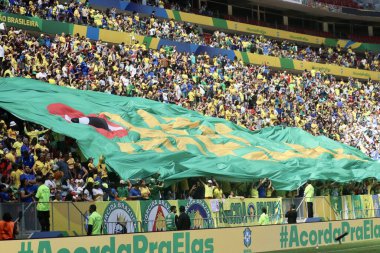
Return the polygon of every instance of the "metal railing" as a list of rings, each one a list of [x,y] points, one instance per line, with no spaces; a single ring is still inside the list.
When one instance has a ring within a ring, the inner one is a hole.
[[[41,231],[41,227],[37,215],[37,203],[35,202],[28,203],[18,202],[6,202],[0,204],[0,219],[6,212],[10,213],[14,221],[18,223],[19,231],[18,238],[23,239],[28,237],[35,232]],[[50,208],[50,228],[53,232],[55,229],[55,222],[58,218],[61,221],[66,221],[67,229],[69,232],[71,223],[70,216],[74,214],[81,216],[81,223],[85,225],[85,215],[81,210],[77,208],[74,202],[49,202]],[[67,213],[59,215],[55,208],[53,208],[53,205],[62,205],[66,206],[63,209],[67,210]],[[86,233],[83,225],[80,233],[83,235]]]
[[[142,222],[140,221],[126,221],[124,222],[106,222],[102,224],[102,233],[105,234],[125,234],[130,233],[145,232],[143,229]]]
[[[19,237],[23,238],[32,233],[36,231],[41,231],[40,225],[38,221],[36,207],[36,203],[16,203],[10,202],[8,203],[1,203],[0,208],[0,213],[1,217],[6,212],[10,213],[15,222],[18,222],[19,226]]]

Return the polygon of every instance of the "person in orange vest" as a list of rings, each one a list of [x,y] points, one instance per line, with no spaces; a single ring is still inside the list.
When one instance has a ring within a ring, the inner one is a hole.
[[[0,240],[11,240],[15,239],[15,238],[18,233],[17,222],[14,222],[10,213],[6,212],[8,213],[4,213],[3,218],[0,222]]]

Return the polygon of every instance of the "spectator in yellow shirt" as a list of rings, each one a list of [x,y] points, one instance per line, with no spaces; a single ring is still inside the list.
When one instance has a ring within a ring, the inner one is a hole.
[[[7,132],[8,132],[8,138],[12,140],[12,141],[16,141],[18,133],[20,133],[17,130],[17,123],[16,125],[15,121],[11,121],[10,123],[10,127]]]
[[[21,183],[20,181],[20,177],[24,172],[21,165],[15,165],[15,169],[11,172],[10,176],[11,180],[11,185],[15,187],[14,188],[18,189],[19,188]]]
[[[16,159],[16,151],[13,147],[10,152],[6,152],[5,158],[9,160],[11,163],[15,163]]]
[[[213,179],[207,181],[207,184],[205,183],[201,180],[199,181],[203,184],[205,191],[205,199],[212,199],[214,196],[214,191],[215,187],[219,187],[218,183]],[[215,186],[213,185],[214,183],[215,185]]]
[[[24,124],[24,133],[30,138],[30,142],[33,143],[33,141],[37,142],[37,140],[40,135],[44,134],[50,130],[50,129],[43,130],[39,130],[35,129],[32,127],[29,128],[32,130],[28,131],[27,127],[25,122]]]
[[[218,185],[214,188],[213,194],[213,198],[216,199],[220,199],[224,198],[224,196],[222,188]]]
[[[141,198],[144,200],[148,200],[150,198],[150,194],[151,194],[149,189],[147,185],[146,184],[145,180],[141,180],[140,182],[140,186],[139,189],[141,193]]]
[[[45,142],[45,138],[43,137],[41,137],[38,139],[40,142],[41,143],[37,143],[34,148],[35,152],[35,154],[38,149],[42,152],[47,152],[50,150],[46,147]]]
[[[89,172],[96,173],[96,168],[94,164],[93,158],[91,156],[88,160],[88,164],[87,167]]]
[[[12,145],[13,149],[14,147],[16,151],[16,156],[19,157],[21,156],[21,148],[23,145],[23,143],[20,135],[18,135],[16,139],[16,142]]]
[[[68,166],[71,174],[74,178],[76,178],[76,174],[74,169],[75,165],[75,160],[72,156],[72,155],[71,151],[68,155],[69,157],[67,161]]]

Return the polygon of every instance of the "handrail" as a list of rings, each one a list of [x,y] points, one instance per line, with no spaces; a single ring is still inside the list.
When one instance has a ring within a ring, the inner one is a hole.
[[[26,212],[27,211],[28,211],[30,207],[34,204],[34,202],[30,202],[24,210],[19,212],[19,215],[14,222],[19,222],[22,218]]]
[[[67,203],[71,203],[75,208],[81,215],[83,218],[86,218],[86,215],[83,213],[82,212],[75,204],[75,202],[69,202]]]
[[[303,197],[302,200],[296,210],[298,213],[298,211],[305,200],[305,197]]]

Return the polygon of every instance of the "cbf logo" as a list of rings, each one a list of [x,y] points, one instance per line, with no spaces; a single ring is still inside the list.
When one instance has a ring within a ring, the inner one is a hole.
[[[252,233],[250,229],[249,228],[245,228],[244,233],[243,231],[244,239],[244,244],[246,248],[249,248],[250,247],[252,242],[251,237]]]
[[[134,212],[129,205],[125,202],[121,201],[122,202],[111,202],[107,207],[104,212],[103,219],[103,230],[104,234],[118,234],[133,233],[138,231],[137,220],[136,216]]]

